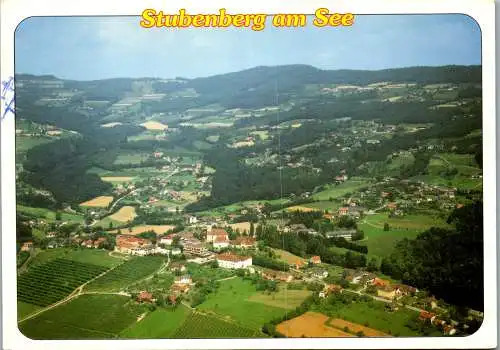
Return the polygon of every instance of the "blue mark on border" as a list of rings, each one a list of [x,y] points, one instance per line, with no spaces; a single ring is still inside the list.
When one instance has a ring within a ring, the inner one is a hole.
[[[14,116],[15,110],[15,102],[14,83],[14,79],[11,75],[6,81],[2,81],[2,91],[1,95],[2,105],[2,113],[1,118],[4,119],[7,114],[12,113]]]

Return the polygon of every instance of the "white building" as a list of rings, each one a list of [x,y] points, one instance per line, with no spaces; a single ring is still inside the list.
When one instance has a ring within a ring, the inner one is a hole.
[[[171,245],[173,242],[174,235],[166,235],[168,236],[164,236],[160,237],[159,242],[160,244]]]
[[[220,267],[232,269],[237,269],[246,268],[252,265],[252,257],[236,255],[231,253],[225,253],[217,256],[217,261]]]
[[[191,224],[196,224],[198,222],[198,218],[194,216],[189,216],[188,219],[188,223]]]
[[[178,248],[175,248],[171,250],[171,254],[174,255],[179,255],[183,252]]]

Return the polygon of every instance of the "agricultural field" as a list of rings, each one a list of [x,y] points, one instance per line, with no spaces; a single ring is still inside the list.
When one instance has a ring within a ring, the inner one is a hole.
[[[145,122],[140,125],[144,127],[148,130],[158,131],[162,131],[168,129],[168,125],[166,125],[160,122],[154,121],[149,121]]]
[[[37,217],[37,218],[44,219],[50,222],[56,221],[56,212],[49,209],[43,208],[28,207],[21,205],[16,205],[16,210],[17,212]],[[61,212],[61,221],[64,221],[78,223],[83,223],[84,217],[79,215],[67,213],[65,212]]]
[[[42,307],[35,305],[23,302],[18,301],[17,304],[17,318],[18,320],[22,319],[27,316],[34,313],[42,308]]]
[[[260,303],[249,301],[250,297],[257,293],[254,285],[249,281],[245,281],[239,278],[235,278],[229,280],[221,281],[218,289],[214,294],[209,294],[205,302],[196,307],[202,311],[207,312],[211,312],[239,325],[256,331],[260,330],[263,324],[276,317],[282,316],[287,310],[271,306]]]
[[[149,231],[154,231],[155,233],[159,235],[164,234],[169,231],[175,228],[175,226],[171,225],[140,225],[138,226],[134,226],[130,228],[125,228],[120,230],[122,235],[123,234],[132,235],[136,235]],[[108,231],[111,233],[118,233],[118,230],[111,230],[113,231]]]
[[[79,249],[65,248],[53,248],[55,249],[44,250],[39,252],[34,259],[30,261],[29,267],[40,265],[59,258],[89,264],[110,268],[122,263],[122,259],[109,256],[108,252],[103,250],[95,249],[77,248]]]
[[[152,274],[159,269],[165,258],[154,256],[147,256],[145,257],[135,257],[118,266],[104,275],[85,286],[84,291],[116,292],[122,290],[127,287],[138,282],[142,279]]]
[[[105,208],[109,206],[113,200],[113,196],[100,196],[98,197],[97,197],[82,203],[80,203],[80,206],[85,207],[96,207]]]
[[[181,304],[173,310],[169,309],[159,309],[147,314],[145,318],[133,324],[120,333],[120,338],[139,339],[151,339],[172,338],[177,329],[181,327],[190,314],[192,310]]]
[[[386,302],[369,301],[367,302],[357,302],[347,305],[343,305],[338,309],[328,312],[329,316],[360,324],[383,332],[395,336],[416,336],[421,335],[405,326],[410,319],[414,319],[419,313],[405,308],[401,308],[397,311],[391,312],[387,312],[385,308]]]
[[[113,163],[114,164],[118,165],[127,164],[139,164],[145,161],[149,158],[149,154],[147,153],[140,153],[136,152],[138,153],[119,153]]]
[[[115,213],[109,216],[109,218],[115,221],[124,222],[128,222],[133,220],[136,216],[135,207],[129,206],[123,206]]]
[[[23,273],[18,277],[17,288],[17,292],[18,300],[23,302],[40,306],[46,306],[54,303],[62,299],[70,294],[79,286],[106,271],[106,267],[59,258],[57,258],[44,264],[37,265],[29,268],[27,272]]]
[[[367,327],[340,319],[332,319],[326,322],[327,325],[335,328],[344,330],[346,326],[350,333],[354,333],[363,332],[364,336],[373,337],[385,337],[389,336],[389,335],[380,331]]]
[[[229,224],[229,225],[233,230],[234,231],[238,231],[241,233],[245,233],[243,232],[249,233],[250,231],[250,226],[251,226],[250,222],[240,222],[242,223]]]
[[[288,263],[289,264],[294,264],[298,261],[305,262],[307,262],[307,260],[284,250],[273,248],[271,248],[276,254],[279,258],[279,259],[284,261]]]
[[[240,326],[232,322],[225,321],[220,318],[199,313],[193,311],[182,325],[173,335],[174,338],[186,339],[201,338],[248,338],[255,337],[260,335],[258,331]]]
[[[100,180],[107,182],[114,183],[118,183],[131,182],[135,179],[133,177],[125,176],[105,176],[100,178],[102,179]]]
[[[136,304],[129,297],[116,295],[82,295],[67,303],[47,311],[35,317],[20,323],[19,327],[22,333],[29,338],[34,339],[102,339],[117,338],[122,331],[136,321],[137,317],[145,312],[145,306]],[[99,309],[99,313],[94,311]]]
[[[315,312],[306,312],[306,313],[298,317],[282,322],[276,328],[277,331],[288,337],[312,337],[316,338],[325,337],[329,338],[338,337],[354,337],[354,335],[329,326],[327,324],[329,317],[323,314]]]
[[[195,283],[202,280],[206,281],[210,281],[222,279],[234,276],[234,271],[218,268],[213,268],[201,265],[194,263],[188,263],[186,266],[189,274],[192,278]]]
[[[307,290],[287,290],[285,286],[281,285],[278,292],[274,293],[259,292],[249,297],[248,301],[259,303],[273,307],[276,307],[289,310],[292,310],[299,306],[306,298],[312,294],[312,292]]]
[[[339,185],[325,185],[326,188],[322,191],[316,193],[311,196],[314,200],[326,201],[332,198],[338,198],[343,196],[349,193],[352,193],[368,185],[369,181],[365,180],[355,179],[351,179]]]

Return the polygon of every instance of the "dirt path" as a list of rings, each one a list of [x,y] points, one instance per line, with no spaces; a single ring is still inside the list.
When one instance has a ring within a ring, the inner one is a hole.
[[[239,276],[235,275],[233,276],[229,277],[216,280],[216,282],[224,281],[233,279]]]

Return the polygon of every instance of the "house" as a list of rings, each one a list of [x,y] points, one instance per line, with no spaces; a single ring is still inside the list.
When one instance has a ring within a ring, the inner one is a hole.
[[[198,223],[198,218],[194,216],[188,216],[187,220],[188,222],[188,224],[194,224]]]
[[[236,248],[245,249],[252,248],[254,247],[256,243],[256,239],[252,237],[239,236],[235,240],[231,241],[231,246],[235,247]]]
[[[419,318],[421,321],[425,321],[429,320],[429,322],[432,322],[432,318],[433,319],[435,318],[435,314],[430,312],[424,311],[422,311],[419,316]]]
[[[152,253],[155,254],[168,255],[170,251],[167,249],[162,248],[158,246],[157,246],[153,249]]]
[[[323,218],[331,221],[334,218],[332,214],[328,214],[326,212],[323,216]]]
[[[93,243],[92,240],[88,239],[90,240],[84,240],[81,244],[81,246],[83,246],[87,248],[91,248],[93,247]],[[116,246],[115,249],[116,251]]]
[[[275,281],[275,280],[284,282],[288,283],[292,281],[294,277],[293,276],[292,274],[284,272],[271,270],[266,270],[262,272],[262,276],[264,279],[271,280]]]
[[[190,285],[188,284],[176,284],[174,283],[171,288],[171,290],[174,294],[175,295],[179,295],[183,293],[187,293],[190,289]]]
[[[321,259],[320,256],[314,256],[310,258],[310,262],[313,264],[319,264],[321,263]]]
[[[388,202],[387,207],[388,209],[393,210],[397,209],[397,203],[393,202],[389,203]]]
[[[171,235],[163,236],[159,237],[158,243],[167,245],[171,245],[173,242],[173,238],[176,236],[173,234],[169,234]]]
[[[137,299],[137,301],[140,302],[147,302],[151,303],[153,300],[153,298],[152,294],[146,291],[142,291],[138,294]]]
[[[348,214],[349,212],[349,208],[347,207],[342,207],[338,209],[338,213],[340,216],[344,216]]]
[[[230,253],[222,253],[224,254],[219,254],[216,259],[220,267],[226,268],[233,269],[245,268],[252,265],[252,257],[246,256],[242,256]]]
[[[311,274],[312,274],[312,277],[319,279],[323,279],[327,277],[328,277],[328,272],[326,270],[322,269],[314,269]]]
[[[220,241],[224,240],[225,241],[229,241],[229,237],[227,232],[223,229],[219,228],[212,228],[210,232],[207,233],[207,239],[206,237],[207,242],[215,243],[214,242],[218,239]]]
[[[31,241],[27,241],[23,243],[21,247],[21,251],[31,251],[33,248],[33,242]]]
[[[447,325],[443,327],[443,331],[445,335],[452,335],[456,334],[457,330],[451,325]]]
[[[295,263],[295,268],[298,269],[302,268],[306,266],[306,263],[302,260],[297,260]]]
[[[46,234],[46,238],[52,238],[56,237],[56,232],[55,232],[51,231],[53,232],[49,232]]]
[[[387,285],[379,289],[377,289],[377,296],[382,297],[382,298],[391,300],[395,298],[396,296],[396,290],[390,286]]]
[[[102,244],[106,242],[106,238],[104,237],[99,237],[98,239],[93,242],[93,247],[95,248],[99,248]]]
[[[116,240],[115,251],[126,254],[137,255],[142,255],[140,256],[147,255],[153,253],[154,248],[151,241],[147,239],[145,239],[138,237],[126,235],[117,235]]]
[[[170,271],[174,272],[177,271],[184,272],[186,271],[186,267],[185,265],[178,263],[174,262],[170,264]]]
[[[331,294],[338,293],[342,293],[343,289],[340,285],[330,284],[326,284],[323,290],[324,291],[319,292],[319,297],[324,298]]]
[[[190,239],[192,240],[186,240],[183,245],[184,251],[186,254],[198,256],[205,256],[209,254],[208,250],[200,241],[195,239]]]
[[[193,283],[191,277],[188,275],[182,275],[184,276],[179,276],[175,277],[174,283],[177,284],[185,284],[189,285]]]
[[[225,248],[229,246],[229,241],[228,241],[223,237],[221,236],[217,236],[214,242],[212,243],[214,248],[218,249]]]
[[[171,294],[169,295],[168,295],[167,299],[168,303],[172,305],[176,305],[177,303],[177,296],[175,294]]]
[[[370,281],[372,286],[379,287],[386,287],[390,285],[390,281],[378,278],[375,278]]]
[[[409,286],[402,284],[397,284],[392,286],[395,291],[397,296],[401,296],[414,294],[414,293],[418,292],[418,289],[414,287]]]
[[[171,251],[171,254],[175,256],[176,255],[181,255],[182,253],[181,249],[177,248],[173,248]]]

